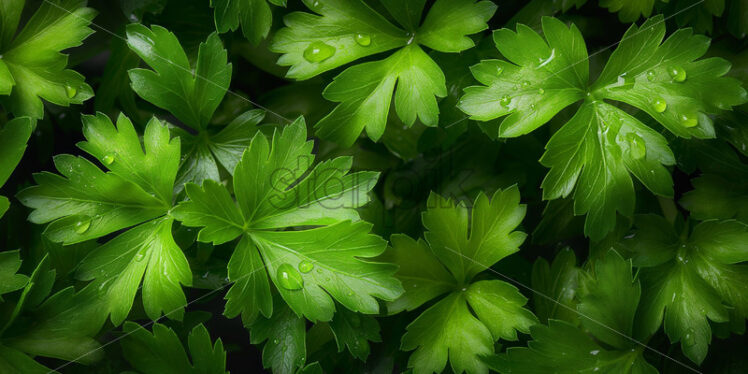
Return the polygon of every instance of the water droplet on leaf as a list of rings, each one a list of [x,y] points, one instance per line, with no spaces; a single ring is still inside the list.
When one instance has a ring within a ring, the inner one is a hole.
[[[297,290],[303,288],[303,280],[299,272],[292,266],[288,264],[283,264],[278,267],[277,272],[277,280],[280,286],[288,290]]]
[[[314,42],[310,43],[303,53],[303,57],[308,61],[314,63],[323,61],[329,58],[334,55],[335,51],[335,47],[329,45],[323,42],[319,41]]]
[[[79,220],[74,224],[75,232],[78,234],[83,234],[89,230],[91,223],[91,219],[88,217],[84,217]]]
[[[590,350],[590,355],[591,355],[595,356],[599,354],[600,350],[592,350],[591,352]]]
[[[646,74],[647,79],[650,81],[654,81],[655,77],[655,73],[652,71],[648,71]]]
[[[664,112],[667,108],[667,102],[662,98],[655,98],[653,102],[653,107],[656,112],[660,113]]]
[[[682,114],[680,117],[681,124],[685,127],[690,128],[694,127],[698,125],[698,120],[696,116],[697,115],[687,114]]]
[[[543,88],[539,88],[538,90],[538,94],[542,95],[543,93],[544,95],[545,90]]]
[[[646,145],[643,139],[636,133],[631,132],[626,135],[626,140],[628,144],[629,148],[629,153],[632,158],[636,160],[642,159],[646,154]]]
[[[668,68],[668,72],[669,74],[675,82],[682,82],[686,80],[686,76],[687,76],[686,72],[683,68],[676,66]]]
[[[369,46],[371,43],[371,37],[367,34],[360,33],[356,34],[354,38],[357,44],[361,45],[362,46]]]
[[[299,271],[302,273],[308,273],[314,269],[314,264],[309,261],[305,260],[301,262],[300,262],[298,266]]]
[[[682,341],[684,346],[689,347],[690,347],[696,344],[696,339],[695,332],[694,330],[689,328],[683,336],[683,337]]]
[[[511,98],[507,95],[506,95],[501,98],[500,103],[503,106],[509,106],[509,105],[511,102]]]
[[[110,165],[114,162],[115,158],[114,154],[111,154],[111,153],[104,156],[103,155],[102,162],[106,165]]]
[[[498,67],[497,68],[496,75],[498,76],[502,74],[504,69],[502,69],[504,68],[500,66]]]
[[[137,262],[139,262],[143,260],[145,256],[144,253],[139,251],[135,256],[134,259]]]
[[[66,85],[65,88],[66,93],[68,98],[72,98],[71,99],[76,96],[77,92],[77,90],[76,88],[69,85]]]

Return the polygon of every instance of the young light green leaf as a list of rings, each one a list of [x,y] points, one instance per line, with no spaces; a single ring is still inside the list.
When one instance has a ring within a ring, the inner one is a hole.
[[[312,142],[306,141],[306,129],[303,120],[297,120],[280,132],[276,132],[270,141],[261,133],[256,134],[234,172],[234,204],[225,188],[213,182],[205,182],[202,189],[192,185],[187,191],[190,201],[181,203],[171,213],[186,226],[202,227],[197,240],[223,243],[243,236],[229,263],[229,279],[235,283],[227,295],[226,315],[233,316],[241,312],[245,324],[250,324],[259,313],[269,317],[272,312],[269,295],[268,275],[293,311],[310,319],[329,321],[335,310],[334,299],[350,310],[371,314],[379,310],[375,297],[391,301],[401,294],[400,284],[392,275],[395,270],[393,266],[361,260],[382,254],[386,245],[379,237],[369,234],[371,226],[362,222],[350,222],[359,219],[356,208],[368,202],[368,193],[375,184],[378,174],[367,172],[348,174],[352,159],[343,157],[322,162],[313,167]]]
[[[79,147],[94,156],[112,172],[105,173],[85,158],[68,155],[55,156],[55,165],[62,176],[49,173],[36,174],[35,179],[38,185],[21,191],[17,196],[23,204],[35,210],[29,216],[30,221],[39,224],[50,223],[45,231],[49,239],[67,244],[72,244],[100,237],[163,215],[171,206],[171,196],[179,158],[179,139],[170,140],[167,128],[154,119],[149,121],[144,138],[145,151],[129,119],[123,116],[118,119],[116,128],[106,116],[99,114],[95,116],[83,116],[84,132],[88,141],[79,143]]]
[[[103,288],[113,324],[119,325],[128,315],[142,279],[142,292],[143,305],[147,315],[155,320],[163,313],[170,318],[181,320],[187,302],[179,284],[189,286],[192,282],[192,274],[185,255],[174,241],[171,231],[173,219],[163,217],[144,223],[121,234],[100,247],[85,258],[78,268],[77,277],[82,280],[98,280]]]
[[[424,227],[428,230],[424,235],[434,254],[447,267],[458,282],[465,283],[503,258],[519,250],[519,246],[527,236],[524,232],[514,231],[525,216],[526,206],[520,203],[519,189],[515,186],[503,190],[498,190],[490,200],[485,194],[479,194],[472,208],[472,219],[468,219],[469,212],[465,204],[446,199],[434,193],[430,195],[427,204],[428,208],[422,217]]]
[[[371,140],[378,141],[384,132],[394,90],[396,114],[409,127],[418,119],[427,126],[437,126],[439,113],[435,98],[447,95],[444,74],[439,67],[421,48],[419,44],[444,52],[458,52],[472,47],[475,43],[467,36],[488,28],[487,23],[497,7],[489,1],[459,0],[437,0],[430,8],[422,24],[418,25],[424,5],[424,1],[401,4],[386,0],[382,4],[404,28],[396,26],[363,1],[317,0],[305,0],[305,4],[320,16],[298,12],[291,13],[285,19],[286,28],[279,30],[272,42],[271,51],[284,54],[278,60],[278,65],[291,66],[286,76],[298,79],[306,79],[369,55],[400,48],[384,60],[373,61],[350,67],[337,76],[324,92],[325,99],[340,103],[331,113],[315,125],[320,136],[349,147],[365,129]]]
[[[184,374],[228,374],[225,368],[226,362],[226,353],[220,338],[212,344],[208,331],[201,323],[189,333],[187,345],[189,349],[190,358],[185,351],[175,332],[164,325],[156,323],[152,326],[153,334],[149,333],[146,329],[132,322],[126,322],[122,329],[126,335],[122,342],[124,356],[131,365],[139,371],[145,374]]]
[[[162,27],[154,25],[150,29],[140,24],[130,24],[127,28],[128,45],[136,53],[154,70],[134,69],[129,72],[132,88],[141,97],[159,107],[167,110],[187,125],[198,130],[204,130],[227,91],[231,78],[231,64],[227,62],[227,54],[217,33],[212,34],[200,45],[194,70],[184,50],[174,34]]]
[[[71,104],[80,104],[94,95],[90,86],[86,84],[82,75],[67,68],[67,56],[60,51],[82,44],[83,40],[93,32],[88,26],[96,14],[94,9],[86,7],[86,0],[49,0],[42,3],[20,32],[13,37],[24,5],[22,1],[9,1],[0,6],[0,18],[3,22],[0,52],[0,102],[11,112],[18,116],[28,116],[34,118],[41,118],[45,115],[42,99],[56,105],[67,106]]]
[[[340,74],[326,88],[322,95],[328,100],[342,103],[316,124],[317,135],[344,145],[351,145],[365,128],[369,138],[375,141],[379,140],[385,131],[392,95],[395,90],[395,108],[399,116],[407,126],[411,126],[417,117],[427,126],[437,126],[439,109],[435,97],[446,97],[445,78],[439,66],[416,44],[399,50],[385,60],[365,63],[351,67]]]
[[[448,360],[454,373],[487,373],[488,369],[479,357],[493,353],[493,344],[500,339],[517,340],[516,330],[529,332],[528,328],[538,320],[531,312],[523,308],[527,301],[514,286],[497,280],[470,281],[479,273],[487,269],[502,258],[517,251],[526,234],[514,230],[524,217],[525,209],[519,202],[519,194],[516,186],[503,190],[498,190],[490,201],[482,192],[478,195],[472,209],[472,219],[468,223],[468,211],[464,204],[455,202],[432,193],[427,204],[428,208],[422,217],[426,232],[426,242],[413,240],[404,236],[393,236],[392,241],[394,248],[382,257],[400,266],[397,275],[403,282],[406,291],[398,300],[388,303],[388,311],[392,313],[405,309],[412,309],[447,292],[447,295],[427,309],[407,327],[407,332],[402,338],[401,350],[414,351],[407,364],[416,373],[442,372]]]

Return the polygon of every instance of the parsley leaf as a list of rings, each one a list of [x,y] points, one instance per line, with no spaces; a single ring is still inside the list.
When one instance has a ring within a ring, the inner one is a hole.
[[[144,99],[159,107],[167,110],[187,125],[197,130],[204,130],[227,91],[231,78],[231,64],[227,62],[227,54],[217,33],[211,34],[204,43],[200,44],[194,70],[187,55],[174,34],[162,27],[154,25],[150,29],[140,24],[129,24],[127,28],[127,44],[136,53],[154,70],[140,69],[131,69],[129,73],[133,90]]]
[[[33,128],[35,124],[29,117],[19,117],[7,122],[0,130],[0,187],[2,187],[20,161],[24,153]],[[9,202],[6,197],[0,195],[0,219],[9,207]]]
[[[637,230],[617,246],[631,254],[635,265],[640,267],[643,288],[639,327],[641,335],[650,335],[656,332],[664,318],[664,330],[673,343],[680,341],[683,353],[696,363],[701,363],[706,356],[712,333],[709,321],[718,322],[736,321],[741,323],[748,315],[748,294],[744,286],[748,280],[745,263],[748,259],[748,225],[732,220],[719,221],[715,220],[704,221],[695,226],[689,236],[687,231],[679,235],[664,218],[652,215],[637,216]]]
[[[223,33],[230,31],[235,31],[241,23],[243,35],[254,44],[258,44],[262,40],[267,37],[272,25],[272,13],[267,1],[277,6],[286,6],[286,0],[211,0],[211,6],[215,7],[214,16],[216,28],[218,32]]]
[[[329,326],[335,338],[338,352],[342,352],[346,347],[355,358],[365,361],[370,353],[370,346],[369,341],[376,342],[381,342],[380,331],[380,326],[376,319],[370,315],[364,315],[353,312],[345,308],[340,308],[330,322]]]
[[[287,27],[278,31],[271,44],[271,51],[284,54],[278,60],[278,65],[291,66],[286,76],[297,79],[306,79],[364,57],[395,49],[399,49],[383,60],[369,62],[350,67],[337,76],[322,94],[327,100],[340,103],[334,110],[315,125],[321,137],[349,146],[356,140],[364,128],[371,139],[377,142],[384,133],[393,92],[395,96],[395,111],[408,128],[418,119],[427,126],[437,126],[439,111],[435,98],[447,96],[444,74],[439,67],[423,50],[420,44],[441,52],[459,52],[472,47],[475,43],[467,36],[488,28],[486,23],[495,11],[496,5],[488,1],[460,0],[455,1],[437,0],[430,8],[420,26],[415,25],[421,17],[424,1],[407,4],[391,1],[381,1],[384,8],[401,24],[402,28],[392,24],[382,15],[361,0],[350,1],[332,0],[305,0],[305,4],[318,15],[296,12],[289,14],[284,21]]]
[[[516,330],[527,332],[530,325],[536,323],[536,317],[523,307],[527,300],[517,289],[508,283],[496,280],[473,281],[474,276],[516,251],[527,235],[515,230],[525,215],[525,206],[519,203],[519,192],[516,186],[503,190],[498,190],[490,200],[481,192],[473,205],[471,219],[466,206],[432,193],[422,218],[426,231],[426,241],[416,241],[404,235],[392,236],[393,249],[382,258],[400,265],[397,275],[402,281],[406,290],[401,298],[388,304],[388,312],[393,313],[403,309],[412,310],[433,299],[446,295],[428,308],[410,324],[402,338],[401,349],[407,351],[415,350],[411,355],[407,365],[417,373],[441,372],[445,368],[448,358],[453,372],[487,373],[487,366],[478,358],[493,352],[494,342],[500,339],[517,340]]]
[[[678,30],[663,42],[665,26],[661,15],[648,19],[640,28],[633,24],[623,37],[594,84],[588,86],[589,71],[584,40],[576,26],[567,27],[556,18],[542,18],[545,40],[528,26],[518,25],[516,32],[505,29],[494,32],[496,47],[507,60],[485,60],[473,68],[473,75],[485,86],[467,87],[459,107],[473,118],[486,121],[505,116],[499,127],[498,136],[514,137],[529,133],[547,122],[565,107],[583,99],[583,103],[574,116],[552,136],[541,162],[551,169],[543,184],[543,197],[548,200],[565,197],[574,192],[574,211],[576,215],[587,214],[585,234],[598,241],[615,227],[616,212],[630,217],[634,207],[634,187],[629,174],[634,174],[650,191],[663,196],[672,196],[672,180],[665,166],[674,165],[674,158],[664,137],[625,111],[605,101],[612,100],[623,102],[645,112],[674,134],[683,137],[709,138],[714,136],[714,128],[709,115],[745,102],[748,96],[737,80],[724,76],[731,64],[720,58],[701,59],[709,45],[709,40],[686,29]]]
[[[0,301],[2,301],[2,295],[25,287],[29,281],[29,279],[26,275],[16,273],[21,266],[21,261],[19,251],[15,250],[16,251],[10,251],[0,252]]]
[[[539,293],[552,298],[552,301],[544,297],[536,297],[534,301],[535,313],[538,317],[544,323],[550,319],[559,319],[567,321],[576,321],[578,316],[576,312],[577,296],[577,290],[579,286],[581,271],[576,265],[576,256],[569,248],[565,249],[558,253],[550,265],[543,257],[535,261],[532,271],[532,287]]]
[[[127,317],[140,284],[143,278],[143,304],[149,317],[156,320],[163,310],[169,316],[181,319],[185,299],[179,284],[190,285],[192,280],[190,268],[184,255],[173,239],[171,229],[173,220],[165,216],[172,205],[172,197],[179,158],[179,139],[170,139],[169,130],[154,118],[147,124],[142,143],[129,119],[123,115],[118,118],[116,128],[106,115],[100,113],[95,116],[83,116],[85,141],[78,144],[80,148],[95,157],[111,171],[106,173],[85,158],[68,155],[56,156],[55,163],[62,176],[48,173],[34,175],[38,184],[19,193],[18,198],[23,204],[34,209],[29,218],[33,223],[49,223],[45,231],[48,238],[67,245],[98,238],[132,226],[137,226],[124,232],[92,252],[85,258],[78,268],[77,277],[83,280],[97,279],[103,289],[113,324],[119,324]]]
[[[547,325],[536,325],[529,327],[533,340],[526,347],[511,347],[505,353],[491,357],[486,360],[491,368],[501,373],[539,373],[543,372],[574,373],[585,372],[647,374],[654,374],[658,371],[643,359],[642,354],[643,349],[630,338],[633,328],[634,319],[640,299],[641,287],[638,280],[634,279],[631,269],[631,260],[625,260],[617,253],[611,250],[606,255],[594,262],[591,270],[584,278],[584,285],[580,285],[580,300],[577,308],[583,329],[561,320],[549,319]]]
[[[0,6],[2,37],[0,41],[0,100],[6,108],[16,116],[28,116],[41,119],[44,115],[43,99],[54,104],[65,106],[82,103],[94,95],[90,86],[86,84],[82,75],[67,68],[67,56],[60,51],[82,44],[83,40],[93,32],[88,26],[96,14],[94,9],[85,7],[86,0],[49,0],[42,3],[20,32],[14,36],[15,30],[19,23],[25,1],[9,1]]]
[[[608,9],[612,13],[617,12],[619,20],[622,22],[629,23],[634,22],[639,19],[640,16],[649,17],[651,14],[656,0],[636,0],[632,1],[622,0],[601,0],[599,4],[600,6]]]
[[[281,298],[275,297],[274,302],[274,314],[268,318],[261,317],[251,327],[250,339],[252,344],[259,344],[266,341],[262,351],[263,368],[272,368],[272,373],[285,374],[291,374],[304,365],[306,358],[306,329],[304,319],[299,317],[285,304]]]
[[[368,193],[378,179],[378,173],[370,172],[349,173],[352,158],[342,157],[320,162],[313,168],[312,142],[306,140],[305,121],[301,118],[274,135],[270,141],[261,132],[255,135],[234,172],[233,189],[236,200],[235,204],[225,187],[208,180],[201,186],[187,185],[187,193],[191,200],[179,204],[171,213],[186,226],[202,228],[198,234],[198,241],[223,243],[242,236],[229,262],[229,278],[234,284],[227,295],[226,316],[233,317],[241,311],[245,324],[251,324],[260,311],[268,318],[272,312],[267,275],[294,312],[311,320],[330,321],[335,309],[333,298],[349,309],[371,314],[379,311],[375,297],[392,300],[401,294],[401,286],[392,275],[395,269],[391,265],[368,262],[360,259],[379,255],[387,246],[382,239],[369,233],[371,225],[360,221],[356,208],[369,201]],[[277,231],[295,226],[295,231]],[[318,226],[308,230],[305,226]]]
[[[123,327],[126,336],[121,343],[125,357],[130,364],[139,371],[145,374],[169,374],[173,373],[216,374],[224,374],[229,372],[225,370],[226,353],[220,338],[213,344],[206,328],[201,324],[192,329],[188,337],[187,345],[189,349],[190,357],[186,353],[175,332],[163,324],[154,323],[151,333],[142,327],[132,322],[126,322]]]

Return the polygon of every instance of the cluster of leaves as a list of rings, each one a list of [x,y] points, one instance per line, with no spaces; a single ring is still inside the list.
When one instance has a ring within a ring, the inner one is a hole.
[[[745,326],[748,315],[748,119],[746,110],[745,6],[738,0],[677,1],[539,0],[509,3],[503,15],[493,0],[304,0],[298,3],[275,0],[119,0],[119,7],[94,9],[83,0],[6,0],[0,8],[0,373],[66,372],[221,373],[265,369],[276,373],[378,372],[444,373],[642,373],[746,371]]]

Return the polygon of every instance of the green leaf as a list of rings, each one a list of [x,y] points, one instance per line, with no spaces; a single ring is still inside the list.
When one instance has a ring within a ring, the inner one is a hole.
[[[600,6],[608,9],[611,13],[618,12],[618,17],[621,22],[628,23],[634,22],[638,20],[640,16],[647,18],[651,15],[656,0],[636,0],[632,1],[620,0],[601,0],[599,4]]]
[[[641,273],[642,285],[642,304],[638,326],[639,334],[648,336],[656,332],[664,318],[664,329],[672,343],[680,342],[684,354],[696,363],[701,363],[706,356],[712,333],[709,321],[726,322],[731,319],[742,324],[748,313],[748,294],[744,286],[748,280],[748,267],[744,262],[748,261],[748,225],[732,220],[721,221],[711,220],[697,224],[687,239],[680,238],[663,218],[654,216],[643,216],[637,219],[637,230],[632,237],[623,240],[619,245],[633,256],[634,264],[642,267]]]
[[[585,102],[572,119],[554,134],[547,144],[541,163],[551,169],[542,183],[544,199],[549,200],[567,196],[574,191],[574,214],[587,214],[584,233],[597,241],[616,226],[616,211],[628,217],[633,214],[635,194],[631,174],[652,191],[661,196],[673,196],[671,173],[664,167],[675,164],[675,159],[664,137],[622,110],[603,102]]]
[[[532,340],[529,348],[519,347],[510,347],[505,354],[493,356],[485,359],[490,368],[500,373],[529,374],[551,372],[562,374],[574,374],[582,372],[590,372],[610,374],[656,374],[658,371],[644,360],[639,349],[620,351],[606,349],[601,346],[581,330],[565,321],[550,319],[548,326],[542,325],[535,325],[530,328]]]
[[[189,349],[190,358],[187,354],[175,332],[164,325],[155,323],[152,329],[152,334],[144,328],[132,322],[126,322],[122,329],[126,335],[122,342],[124,356],[133,367],[145,374],[174,374],[181,373],[208,374],[221,374],[228,373],[225,368],[226,355],[221,339],[212,344],[207,330],[201,323],[192,330],[189,335],[187,345]]]
[[[261,110],[250,110],[238,116],[219,131],[214,132],[209,129],[201,131],[198,135],[193,135],[179,128],[171,128],[172,134],[180,136],[184,157],[181,163],[176,185],[180,186],[186,183],[200,183],[205,180],[220,180],[219,165],[232,174],[244,151],[248,147],[253,136],[258,130],[257,126],[265,116],[265,112]]]
[[[278,31],[271,44],[271,51],[282,54],[277,63],[282,66],[290,66],[287,77],[298,79],[306,79],[364,57],[398,48],[394,53],[382,60],[368,62],[350,67],[334,78],[323,94],[326,99],[340,103],[334,110],[315,125],[318,135],[345,146],[350,146],[365,128],[370,139],[378,141],[384,132],[394,90],[396,114],[408,128],[418,119],[427,126],[437,126],[439,113],[436,98],[447,96],[444,74],[439,67],[421,48],[419,44],[444,52],[459,52],[472,47],[475,43],[467,36],[488,28],[487,22],[497,7],[489,1],[459,0],[438,0],[430,8],[422,24],[414,31],[424,5],[423,1],[405,4],[384,0],[383,5],[408,31],[392,24],[380,14],[362,1],[318,0],[305,0],[305,4],[320,16],[295,11],[285,18],[286,28]]]
[[[163,215],[171,206],[173,184],[179,160],[179,139],[170,140],[167,128],[154,119],[148,123],[142,144],[129,119],[121,115],[118,119],[116,128],[105,115],[83,116],[84,130],[87,141],[79,143],[79,147],[94,156],[112,171],[105,173],[85,158],[68,155],[59,155],[54,158],[55,164],[62,176],[45,172],[35,175],[36,186],[25,189],[17,195],[21,203],[35,210],[29,216],[30,221],[39,224],[51,222],[44,231],[49,239],[66,244],[72,244],[100,237]]]
[[[35,124],[31,118],[27,117],[19,117],[7,122],[0,130],[0,187],[2,187],[20,161],[25,151],[29,137]],[[0,217],[3,216],[9,205],[8,199],[0,195]]]
[[[398,264],[397,276],[406,291],[401,297],[387,304],[388,314],[395,314],[405,310],[413,310],[433,299],[458,287],[457,283],[445,267],[433,253],[427,243],[422,239],[414,240],[405,235],[399,234],[391,236],[391,244],[393,248],[388,250],[379,260],[385,262]]]
[[[379,323],[374,317],[355,313],[345,308],[340,308],[330,322],[329,325],[334,335],[336,341],[338,352],[342,352],[346,347],[353,356],[365,362],[370,353],[370,348],[369,341],[376,342],[381,342]]]
[[[231,78],[231,64],[227,62],[227,54],[217,33],[211,34],[204,43],[200,44],[197,59],[193,69],[184,50],[174,34],[162,27],[155,25],[150,29],[140,24],[129,24],[127,28],[127,42],[131,49],[136,53],[154,70],[134,69],[129,71],[132,88],[139,96],[159,107],[167,110],[187,125],[198,130],[204,130],[227,91]]]
[[[261,133],[257,133],[234,171],[234,204],[225,188],[207,180],[202,187],[190,186],[186,190],[191,200],[181,203],[171,213],[186,226],[201,227],[197,240],[219,244],[243,236],[229,262],[229,278],[234,284],[228,294],[226,315],[234,316],[241,311],[245,324],[250,324],[260,311],[267,317],[271,312],[267,279],[268,275],[292,310],[312,320],[330,321],[335,309],[333,298],[350,310],[370,314],[377,313],[379,309],[375,297],[391,301],[401,294],[400,284],[392,275],[396,269],[390,265],[361,260],[365,258],[379,256],[386,246],[382,239],[369,233],[372,226],[360,221],[356,208],[369,201],[368,193],[374,185],[379,174],[370,172],[349,173],[352,159],[344,157],[324,161],[313,167],[312,142],[306,140],[306,128],[301,118],[274,135],[270,141]],[[292,231],[280,231],[288,228],[296,228]]]
[[[336,77],[323,93],[324,97],[331,101],[342,103],[315,125],[318,136],[349,146],[357,139],[362,130],[366,129],[368,137],[375,141],[379,140],[385,131],[392,95],[395,90],[395,108],[399,116],[408,127],[412,126],[417,117],[427,126],[437,126],[439,109],[435,97],[446,97],[445,78],[439,66],[417,45],[411,45],[400,50],[384,60],[364,63],[351,67]]]
[[[0,368],[3,372],[14,373],[43,374],[58,373],[55,371],[50,371],[50,369],[40,364],[33,359],[22,352],[0,344]]]
[[[630,260],[624,260],[615,250],[610,250],[603,258],[592,262],[592,269],[589,276],[584,283],[577,309],[581,316],[581,321],[586,330],[601,342],[622,350],[631,348],[634,319],[641,294],[641,287],[639,281],[633,278]]]
[[[573,322],[579,318],[576,311],[577,297],[577,290],[579,286],[581,270],[576,265],[576,255],[567,247],[558,253],[550,265],[543,257],[535,261],[532,271],[532,286],[540,295],[544,295],[548,297],[534,297],[534,310],[540,321],[544,323],[551,319],[558,319]]]
[[[657,373],[656,369],[645,361],[642,355],[644,345],[631,337],[634,319],[640,299],[641,288],[638,280],[633,280],[631,260],[625,260],[616,252],[612,250],[592,263],[591,270],[582,277],[579,285],[572,285],[580,295],[576,310],[580,317],[581,327],[576,327],[569,322],[550,318],[547,325],[536,325],[529,327],[533,340],[526,347],[511,347],[505,353],[488,358],[487,362],[491,368],[501,373],[536,373],[547,372],[570,373],[590,372],[611,373]],[[568,264],[570,257],[562,252],[553,263],[560,267],[564,264]]]
[[[520,195],[517,187],[513,186],[504,190],[497,190],[491,199],[481,192],[476,199],[472,208],[470,222],[468,216],[469,212],[465,204],[446,199],[434,193],[430,195],[427,204],[429,208],[422,217],[424,227],[428,230],[424,236],[434,254],[447,267],[458,282],[463,283],[468,281],[503,258],[519,250],[519,246],[527,236],[524,232],[514,230],[521,222],[525,215],[526,206],[520,203]]]
[[[29,116],[33,118],[41,118],[45,115],[42,99],[56,105],[67,106],[71,104],[80,104],[94,95],[90,86],[86,84],[82,75],[67,68],[67,56],[60,51],[81,45],[83,40],[93,32],[88,26],[96,14],[94,9],[85,7],[86,0],[52,0],[43,2],[21,30],[13,37],[24,3],[20,1],[9,1],[0,8],[0,17],[3,21],[2,30],[2,44],[0,55],[0,99],[4,106],[16,116]]]
[[[192,282],[192,274],[187,260],[179,246],[175,243],[171,232],[173,219],[167,218],[160,218],[142,224],[119,235],[89,254],[81,263],[77,272],[77,277],[82,280],[98,279],[105,291],[112,322],[118,326],[128,315],[142,279],[142,296],[144,309],[149,318],[156,320],[162,313],[169,318],[181,320],[187,302],[179,284],[190,286]]]
[[[544,39],[529,27],[518,24],[516,33],[505,29],[495,31],[494,37],[498,50],[509,61],[485,60],[473,68],[473,74],[484,86],[466,88],[460,108],[473,118],[486,121],[505,116],[499,128],[499,136],[514,137],[526,134],[546,123],[561,110],[578,101],[585,100],[574,116],[552,136],[541,162],[551,170],[543,183],[543,197],[548,200],[567,196],[574,192],[574,211],[576,215],[587,214],[585,234],[598,241],[615,227],[616,212],[630,217],[634,207],[634,188],[629,174],[634,174],[650,191],[663,196],[672,196],[672,181],[665,166],[674,165],[674,158],[663,136],[623,110],[603,101],[603,99],[620,101],[644,111],[674,134],[683,137],[714,137],[714,128],[708,114],[714,114],[745,102],[748,96],[737,80],[725,77],[731,65],[721,58],[702,58],[709,44],[708,38],[692,35],[691,30],[679,30],[663,42],[665,26],[661,15],[648,20],[640,27],[633,25],[622,38],[596,82],[588,87],[588,57],[581,34],[573,25],[567,28],[560,20],[543,18]]]
[[[250,340],[252,344],[259,344],[266,341],[262,351],[263,368],[272,368],[272,373],[283,374],[291,374],[304,365],[306,358],[306,334],[305,321],[294,313],[291,309],[286,306],[280,298],[275,298],[274,312],[272,317],[259,319],[251,327]]]
[[[21,264],[20,254],[18,250],[14,251],[10,251],[0,252],[0,301],[2,301],[2,295],[11,292],[24,288],[29,281],[28,277],[22,274],[17,274],[17,272],[20,268]]]
[[[472,219],[468,223],[468,211],[464,203],[456,203],[432,192],[422,217],[426,232],[426,241],[416,241],[405,236],[397,235],[392,238],[394,249],[382,257],[400,266],[397,275],[402,281],[406,291],[398,300],[387,304],[390,313],[405,309],[411,310],[446,293],[447,295],[424,311],[410,324],[402,338],[401,350],[413,351],[407,365],[416,373],[443,372],[448,360],[454,373],[487,373],[487,367],[479,357],[493,353],[494,342],[500,339],[517,340],[516,330],[526,332],[538,320],[531,312],[523,308],[528,300],[514,287],[499,280],[484,280],[471,283],[473,277],[504,257],[516,251],[527,235],[515,230],[525,215],[525,206],[519,204],[519,192],[515,185],[505,190],[498,190],[490,201],[482,192],[478,195],[472,209]]]
[[[17,333],[12,328],[4,337],[4,343],[14,348],[22,351],[32,356],[39,356],[50,357],[87,364],[91,364],[100,360],[104,353],[99,343],[95,338],[107,318],[97,285],[93,283],[76,293],[71,286],[58,292],[47,299],[28,316],[22,317],[30,319],[34,323]]]
[[[266,38],[272,25],[272,13],[267,0],[212,0],[211,5],[214,9],[214,18],[217,31],[221,33],[237,30],[241,23],[243,35],[252,43],[257,44],[265,38]],[[269,0],[272,4],[286,7],[286,0]]]
[[[684,194],[678,203],[691,212],[691,217],[699,220],[714,219],[729,219],[733,218],[748,223],[748,186],[747,182],[748,174],[718,174],[706,173],[691,180],[694,189]]]

